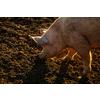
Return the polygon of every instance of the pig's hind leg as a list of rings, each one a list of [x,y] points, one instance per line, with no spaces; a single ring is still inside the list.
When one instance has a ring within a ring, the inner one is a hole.
[[[61,61],[65,62],[69,62],[69,61],[73,60],[74,57],[77,53],[74,49],[70,48],[68,48],[68,53],[65,57],[61,58]]]
[[[84,70],[82,75],[84,76],[85,75],[92,70],[91,69],[92,55],[90,49],[90,45],[88,41],[82,36],[80,35],[81,36],[76,35],[78,36],[72,39],[74,39],[74,43],[73,47],[82,58],[84,63]],[[77,40],[79,41],[76,41]]]
[[[81,53],[80,54],[83,60],[84,64],[84,70],[82,74],[83,77],[85,75],[92,70],[91,68],[92,56],[91,51],[84,51],[84,54],[83,52]]]

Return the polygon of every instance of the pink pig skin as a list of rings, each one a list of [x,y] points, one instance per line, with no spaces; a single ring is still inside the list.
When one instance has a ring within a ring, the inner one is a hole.
[[[32,37],[36,42],[43,46],[43,50],[41,54],[39,54],[39,58],[41,59],[50,58],[55,56],[60,53],[63,49],[68,48],[69,48],[69,52],[68,55],[62,60],[70,60],[74,55],[78,53],[82,58],[84,63],[84,70],[82,75],[86,75],[87,73],[91,71],[91,65],[92,57],[91,50],[91,46],[100,46],[100,18],[98,17],[66,17],[62,17],[55,20],[55,22],[46,30],[44,30],[45,31],[43,35],[40,37],[41,36]],[[43,29],[42,31],[43,33]]]

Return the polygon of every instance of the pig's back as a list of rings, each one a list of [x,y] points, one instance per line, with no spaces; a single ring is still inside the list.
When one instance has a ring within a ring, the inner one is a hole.
[[[86,18],[81,18],[81,19],[75,26],[77,32],[81,34],[89,41],[92,46],[97,46],[95,45],[99,46],[100,44],[100,18],[99,17],[95,18],[97,17],[84,17]]]
[[[64,17],[63,19],[62,17],[63,23],[63,30],[65,30],[64,33],[67,32],[73,32],[70,30],[73,30],[77,32],[79,34],[80,34],[86,38],[92,46],[100,46],[100,18],[98,17],[71,17],[73,18],[69,17],[71,18]],[[73,27],[70,29],[68,28]]]

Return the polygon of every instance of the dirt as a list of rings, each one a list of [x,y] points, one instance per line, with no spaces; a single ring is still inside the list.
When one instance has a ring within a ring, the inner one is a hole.
[[[37,35],[41,35],[40,33],[40,29],[43,28],[48,28],[54,21],[58,17],[37,17],[29,18],[19,17],[21,18],[15,17],[16,18],[11,17],[5,18],[7,17],[2,17],[4,18],[0,18],[0,83],[3,84],[100,84],[100,47],[94,48],[92,48],[93,59],[92,64],[92,72],[88,73],[86,77],[80,79],[80,78],[77,77],[80,76],[83,70],[84,64],[83,66],[83,62],[81,58],[78,54],[74,57],[74,60],[69,62],[69,63],[60,61],[62,60],[59,59],[67,54],[67,50],[62,51],[60,54],[52,59],[40,60],[37,55],[42,51],[42,47],[34,42],[28,35],[36,36]]]

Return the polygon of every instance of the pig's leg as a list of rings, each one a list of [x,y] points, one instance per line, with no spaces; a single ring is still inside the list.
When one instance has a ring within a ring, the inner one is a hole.
[[[92,57],[91,51],[89,51],[87,56],[85,55],[86,56],[81,55],[85,66],[84,67],[83,76],[87,74],[87,73],[91,71],[91,67]]]
[[[84,76],[85,75],[89,72],[91,71],[91,67],[92,57],[90,49],[88,44],[84,44],[86,43],[83,41],[84,45],[82,46],[83,45],[78,45],[75,50],[76,50],[78,54],[82,57],[84,64],[84,70],[82,75]],[[84,48],[84,46],[85,46],[85,47]],[[80,48],[77,48],[78,47]]]
[[[68,54],[64,57],[60,59],[65,62],[65,61],[70,62],[68,61],[73,60],[73,58],[77,53],[74,49],[70,48],[68,48]]]
[[[71,47],[73,47],[76,51],[82,58],[84,63],[84,67],[83,76],[87,74],[87,73],[91,71],[91,65],[92,57],[90,49],[90,44],[88,40],[83,36],[82,35],[75,32],[73,32],[70,43],[71,43]]]

